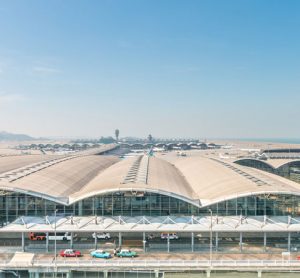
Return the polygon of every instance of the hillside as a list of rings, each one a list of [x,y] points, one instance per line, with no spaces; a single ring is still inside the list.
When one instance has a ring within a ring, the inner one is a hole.
[[[24,134],[17,134],[9,133],[4,131],[0,131],[0,141],[29,141],[34,140],[36,139],[28,135]]]

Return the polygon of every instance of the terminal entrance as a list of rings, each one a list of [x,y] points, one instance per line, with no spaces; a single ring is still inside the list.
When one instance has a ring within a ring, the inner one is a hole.
[[[209,253],[211,248],[213,253],[280,253],[285,251],[296,252],[300,249],[300,237],[297,232],[293,233],[273,232],[275,233],[254,233],[246,232],[242,233],[232,232],[212,232],[212,245],[210,245],[210,233],[202,233],[164,232],[160,233],[156,232],[129,232],[109,233],[110,238],[94,238],[92,233],[85,233],[79,232],[77,233],[70,233],[67,239],[47,240],[47,236],[42,240],[33,240],[31,233],[11,233],[7,234],[3,233],[0,234],[0,248],[5,248],[12,251],[20,251],[46,253],[54,253],[56,243],[57,250],[67,249],[69,248],[83,250],[102,249],[107,250],[112,253],[115,249],[126,248],[134,249],[139,253],[174,253],[179,252],[194,253]]]

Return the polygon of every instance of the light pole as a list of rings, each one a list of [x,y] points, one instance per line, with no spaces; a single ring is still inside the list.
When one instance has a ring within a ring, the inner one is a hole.
[[[242,219],[243,208],[240,204],[240,215]]]
[[[56,209],[55,208],[54,215],[54,260],[55,270],[56,272],[57,258],[57,253],[56,255],[57,251],[56,238],[56,215],[58,210]]]
[[[208,210],[210,214],[210,267],[212,264],[212,210],[210,209]]]

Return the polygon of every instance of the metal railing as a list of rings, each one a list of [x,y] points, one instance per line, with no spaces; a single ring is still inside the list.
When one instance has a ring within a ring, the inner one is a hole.
[[[126,259],[115,260],[113,259],[109,260],[93,259],[89,260],[77,259],[71,259],[60,259],[56,261],[56,267],[120,267],[151,268],[210,268],[208,267],[217,268],[285,268],[294,267],[300,269],[300,260],[211,260],[152,260]],[[33,260],[32,263],[24,262],[13,262],[2,260],[4,261],[0,261],[0,267],[18,268],[19,267],[54,267],[55,265],[54,260]]]

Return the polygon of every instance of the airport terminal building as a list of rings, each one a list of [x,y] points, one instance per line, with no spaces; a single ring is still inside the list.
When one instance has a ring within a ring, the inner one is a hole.
[[[57,210],[58,215],[73,216],[204,216],[211,210],[214,215],[225,216],[235,216],[239,215],[248,216],[300,216],[300,185],[295,178],[296,172],[295,167],[300,167],[300,161],[279,159],[271,164],[267,162],[253,159],[241,159],[234,161],[222,160],[218,158],[193,154],[184,157],[178,156],[173,152],[163,155],[159,154],[155,156],[139,155],[131,158],[121,159],[116,155],[102,154],[95,154],[60,156],[50,155],[32,155],[4,156],[0,158],[0,220],[2,224],[10,223],[21,216],[50,216]]]
[[[297,173],[298,161],[294,159],[282,158],[270,162],[247,158],[243,159],[225,159],[208,152],[192,151],[183,156],[174,151],[152,155],[143,154],[123,159],[111,152],[120,146],[109,145],[92,150],[66,155],[12,155],[0,157],[0,218],[1,224],[0,233],[16,232],[22,234],[24,247],[24,234],[31,232],[53,232],[54,214],[60,224],[55,227],[62,232],[104,232],[116,233],[120,238],[122,233],[136,233],[145,238],[147,233],[175,232],[188,234],[191,239],[192,250],[195,250],[194,236],[200,233],[206,238],[209,232],[213,232],[215,249],[222,240],[222,233],[236,233],[240,245],[248,232],[252,233],[251,237],[260,237],[265,248],[267,244],[267,236],[275,236],[282,239],[288,250],[297,245],[300,228],[300,182],[281,173],[280,169],[284,169],[284,173]],[[73,225],[75,220],[86,224],[82,225]]]

